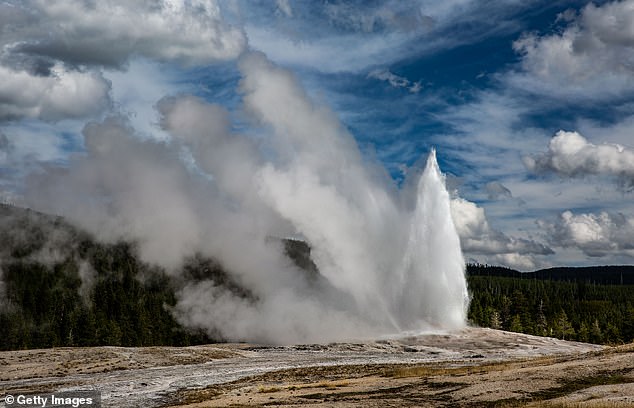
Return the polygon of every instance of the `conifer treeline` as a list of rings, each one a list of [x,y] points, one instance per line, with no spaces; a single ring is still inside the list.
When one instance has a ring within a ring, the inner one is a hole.
[[[569,274],[576,268],[562,268],[554,274],[522,274],[515,271],[480,265],[469,265],[467,269],[469,286],[472,297],[469,313],[469,320],[476,325],[536,335],[557,337],[561,339],[597,343],[618,343],[634,341],[634,285],[620,283],[619,268],[625,271],[626,279],[630,279],[630,267],[594,267],[595,275],[581,274],[577,276]],[[607,280],[618,283],[600,284]]]

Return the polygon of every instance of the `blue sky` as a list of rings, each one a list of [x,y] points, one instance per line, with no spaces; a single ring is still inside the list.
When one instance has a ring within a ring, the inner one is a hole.
[[[634,1],[593,2],[577,1],[452,0],[444,1],[239,1],[186,0],[93,2],[85,0],[21,1],[11,0],[0,2],[2,52],[0,56],[0,192],[6,201],[28,204],[29,177],[67,166],[71,157],[84,154],[84,125],[114,115],[124,118],[140,140],[170,141],[171,136],[161,125],[156,103],[165,96],[193,95],[228,109],[230,128],[255,140],[266,139],[268,131],[244,109],[240,62],[247,53],[261,51],[269,61],[291,73],[316,105],[328,108],[353,137],[367,161],[378,160],[398,186],[404,186],[407,175],[415,173],[433,146],[451,191],[453,212],[466,260],[506,265],[524,270],[553,265],[632,264],[634,258]]]

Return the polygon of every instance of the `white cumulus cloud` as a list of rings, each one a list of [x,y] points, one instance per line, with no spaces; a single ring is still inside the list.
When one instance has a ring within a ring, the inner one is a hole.
[[[2,2],[0,9],[3,34],[0,39],[0,121],[34,118],[49,121],[90,117],[102,112],[111,104],[110,83],[104,79],[101,69],[126,69],[131,58],[140,57],[156,61],[174,62],[184,65],[200,65],[237,58],[246,48],[246,36],[241,29],[227,24],[223,18],[218,4],[212,0],[165,0],[159,1],[137,0],[130,1],[116,0],[101,2],[86,0],[27,0]]]
[[[607,3],[598,7],[591,3],[583,8],[577,16],[570,12],[564,14],[562,20],[572,20],[563,32],[550,35],[540,36],[533,33],[525,35],[513,44],[515,51],[522,55],[521,70],[508,75],[507,79],[510,84],[529,91],[557,97],[574,97],[603,99],[618,96],[634,91],[634,1],[626,0]]]
[[[27,2],[25,7],[32,13],[40,17],[36,29],[29,25],[10,26],[20,37],[20,41],[9,45],[17,52],[48,57],[76,64],[89,64],[111,66],[121,66],[131,55],[140,55],[153,59],[168,61],[177,61],[187,64],[201,64],[236,58],[246,47],[246,37],[242,31],[225,23],[222,18],[219,7],[214,0],[175,0],[149,1],[145,0],[96,2],[84,0],[37,0]]]
[[[615,177],[622,188],[631,191],[634,187],[634,150],[615,144],[607,144],[595,145],[576,132],[559,131],[549,142],[548,151],[524,157],[524,162],[528,169],[535,172],[551,172],[562,176],[573,177],[592,175],[605,175]]]
[[[554,222],[539,221],[539,225],[547,234],[552,245],[569,248],[575,248],[580,250],[589,257],[601,257],[618,254],[634,257],[634,219],[621,213],[610,213],[603,211],[597,214],[593,213],[587,213],[575,214],[570,211],[566,211]]]
[[[533,240],[509,236],[491,227],[486,216],[484,209],[469,201],[461,198],[454,198],[451,202],[451,211],[461,242],[462,248],[465,253],[483,261],[501,263],[507,266],[524,270],[533,268],[538,264],[533,255],[548,255],[553,254],[552,248]]]
[[[25,71],[17,71],[0,65],[0,120],[13,119],[27,117],[53,121],[68,118],[79,118],[100,112],[110,104],[109,94],[110,84],[101,74],[92,72],[68,71],[61,66],[57,66],[52,69],[50,76],[37,76]]]

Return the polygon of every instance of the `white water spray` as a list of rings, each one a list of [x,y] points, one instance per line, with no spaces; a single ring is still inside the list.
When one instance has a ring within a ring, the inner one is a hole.
[[[465,277],[465,264],[460,245],[460,241],[450,211],[450,198],[445,186],[444,178],[437,163],[435,149],[428,156],[426,167],[418,183],[416,208],[412,217],[408,243],[404,258],[402,292],[398,306],[404,329],[415,330],[425,323],[431,324],[437,327],[456,328],[464,326],[469,300]]]

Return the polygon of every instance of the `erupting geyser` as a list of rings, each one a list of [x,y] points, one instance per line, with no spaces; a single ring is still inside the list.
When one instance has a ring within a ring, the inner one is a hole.
[[[64,215],[105,240],[134,239],[144,260],[162,264],[179,285],[174,315],[186,326],[202,328],[231,340],[283,343],[326,341],[385,335],[400,332],[459,328],[465,324],[468,297],[459,239],[451,217],[449,196],[433,150],[418,183],[406,183],[417,191],[399,191],[379,167],[368,162],[360,153],[355,141],[329,109],[313,104],[291,73],[270,63],[263,54],[249,53],[240,62],[243,108],[260,130],[257,138],[232,132],[229,113],[222,107],[188,96],[163,98],[158,104],[162,129],[173,138],[167,143],[140,139],[122,117],[87,125],[84,131],[87,154],[73,158],[67,167],[32,178],[28,197],[33,207]],[[190,281],[181,275],[180,262],[195,252],[217,260],[231,276],[232,281],[253,295],[245,298],[210,279]],[[305,239],[312,248],[311,256],[319,271],[319,279],[310,278],[285,255],[282,243],[269,237],[290,237]]]
[[[427,322],[441,327],[452,328],[461,327],[465,324],[469,298],[465,278],[465,263],[462,255],[459,238],[450,211],[450,198],[445,186],[444,179],[437,164],[435,152],[433,149],[427,160],[427,164],[418,184],[416,208],[411,220],[409,239],[406,252],[404,257],[406,277],[403,288],[403,295],[400,302],[405,312],[403,318],[407,329],[415,329]]]

